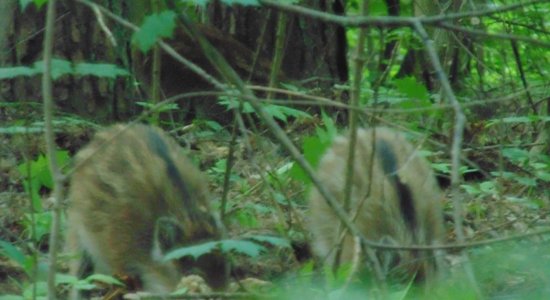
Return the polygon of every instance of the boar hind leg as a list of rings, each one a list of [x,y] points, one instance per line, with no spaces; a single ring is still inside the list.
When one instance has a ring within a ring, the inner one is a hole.
[[[89,257],[85,255],[84,251],[78,237],[77,230],[71,227],[67,229],[68,231],[67,238],[65,246],[65,252],[69,258],[69,274],[78,280],[80,280],[82,276],[86,271],[87,269],[91,267],[91,262]],[[74,284],[70,290],[68,298],[72,300],[76,300],[80,299],[80,294]]]

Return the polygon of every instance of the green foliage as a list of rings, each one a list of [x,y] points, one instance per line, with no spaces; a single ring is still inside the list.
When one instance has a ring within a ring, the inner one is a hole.
[[[493,172],[493,176],[503,176],[504,178],[512,180],[522,185],[529,187],[535,187],[541,184],[546,184],[550,183],[550,156],[544,155],[540,155],[536,156],[532,155],[526,150],[518,148],[503,148],[502,153],[503,157],[507,158],[511,162],[529,173],[526,175],[513,172]]]
[[[223,183],[224,175],[226,171],[227,167],[227,159],[221,159],[217,161],[216,161],[214,165],[212,167],[208,169],[207,173],[213,176],[215,180],[215,181],[219,183]],[[248,185],[245,180],[233,172],[229,176],[230,182],[238,182],[244,189],[248,188]]]
[[[187,256],[191,256],[195,259],[203,255],[210,253],[219,248],[219,242],[208,242],[197,245],[181,248],[171,251],[165,255],[164,260],[165,262],[170,260],[177,259]]]
[[[260,5],[258,1],[256,0],[220,0],[223,4],[231,6],[232,5],[253,6],[258,6]],[[180,2],[185,4],[189,3],[203,7],[205,7],[212,0],[180,0]],[[281,0],[281,2],[284,2],[289,4],[298,2],[296,1],[298,0]]]
[[[33,299],[34,290],[36,287],[36,293],[37,299],[47,299],[47,294],[48,290],[47,283],[46,281],[37,281],[37,282],[27,285],[23,291],[23,298],[26,299]]]
[[[16,125],[4,127],[0,127],[0,134],[13,135],[44,133],[44,121],[38,121],[27,125],[22,126],[20,125]],[[52,122],[55,131],[59,128],[66,128],[66,126],[80,126],[94,128],[98,129],[100,127],[95,123],[91,122],[78,117],[68,116],[59,116],[54,120]],[[14,124],[28,123],[26,121],[24,122],[19,121]],[[0,107],[2,107],[6,103],[0,103]]]
[[[485,197],[487,196],[491,197],[496,196],[497,192],[498,192],[494,182],[492,181],[483,181],[485,182],[463,185],[460,186],[470,195],[473,196],[481,196]]]
[[[25,254],[12,244],[8,242],[0,240],[0,255],[8,258],[12,261],[16,263],[21,267],[27,271],[26,267],[27,265],[27,260]],[[31,273],[26,273],[29,274]]]
[[[52,79],[56,80],[60,78],[62,76],[67,74],[71,74],[75,73],[73,69],[72,68],[71,62],[67,61],[68,60],[56,59],[55,58],[51,60],[51,73]],[[39,73],[43,73],[44,71],[44,62],[42,61],[38,61],[33,64],[33,66]]]
[[[317,127],[316,130],[316,136],[304,137],[302,146],[304,157],[309,164],[313,167],[316,167],[325,151],[329,147],[337,133],[337,130],[333,120],[323,112],[322,117],[325,128]],[[295,162],[290,171],[291,177],[307,184],[310,184],[310,179],[305,173],[303,169]]]
[[[147,16],[139,30],[133,34],[132,41],[142,52],[146,52],[151,49],[159,38],[171,38],[176,24],[176,14],[172,11],[165,11],[160,13]]]
[[[188,5],[194,5],[199,6],[204,8],[210,1],[211,0],[179,0],[180,5],[181,4]]]
[[[266,248],[260,244],[251,241],[241,240],[226,240],[220,242],[220,247],[224,253],[234,252],[238,254],[242,254],[253,258],[257,257],[262,253],[266,251]]]
[[[288,121],[288,117],[303,118],[311,118],[311,115],[303,111],[286,106],[271,104],[263,104],[263,107],[268,114],[277,119],[286,123]],[[228,110],[233,109],[238,109],[240,104],[239,100],[234,98],[226,97],[220,97],[219,104],[226,106]],[[254,113],[255,111],[253,107],[247,102],[243,102],[242,113]]]
[[[35,127],[31,125],[32,126],[15,126],[1,127],[0,130],[0,134],[13,135],[23,134],[38,133],[42,133],[44,128],[40,127]]]
[[[83,279],[79,279],[74,276],[66,274],[56,274],[56,285],[68,285],[82,291],[90,291],[98,288],[95,282],[109,285],[124,286],[124,283],[120,281],[112,276],[101,274],[93,274]]]
[[[50,231],[52,220],[52,216],[51,211],[42,211],[40,212],[34,212],[34,224],[33,222],[33,218],[30,213],[25,215],[22,221],[22,225],[24,226],[24,230],[29,238],[33,238],[32,233],[34,229],[35,242],[40,242]]]
[[[545,243],[538,243],[527,241],[517,241],[506,244],[496,244],[492,246],[472,250],[470,255],[471,263],[475,272],[478,286],[486,296],[495,299],[546,299],[548,295],[548,290],[550,274],[550,264],[547,258],[547,248]],[[460,266],[444,281],[439,283],[433,291],[433,299],[477,299],[468,284],[467,276]]]
[[[39,9],[49,0],[19,0],[19,3],[22,11],[23,11],[27,8],[29,4],[34,3]]]
[[[5,295],[0,295],[0,300],[25,300],[28,299],[24,297],[19,295],[14,295],[9,294]]]
[[[95,281],[112,285],[125,286],[122,282],[111,276],[106,275],[102,274],[92,274],[83,280],[84,282],[88,282],[90,283]]]
[[[489,120],[486,125],[486,128],[489,128],[495,125],[500,124],[516,124],[523,123],[525,124],[543,122],[550,122],[550,116],[531,115],[527,115],[525,116],[512,116]]]
[[[113,79],[119,76],[127,76],[130,74],[126,70],[122,69],[117,66],[112,64],[98,63],[79,63],[74,66],[74,74],[82,76],[93,76]]]
[[[179,105],[176,103],[169,103],[157,104],[150,102],[146,102],[137,101],[135,104],[144,108],[145,109],[147,109],[150,113],[155,112],[161,113],[164,112],[175,111],[179,110]],[[151,124],[155,124],[156,122],[156,117],[152,116],[152,114],[149,114],[147,118],[147,122]]]
[[[282,239],[282,238],[265,235],[253,235],[246,238],[250,238],[249,239],[264,243],[267,243],[274,246],[282,248],[290,248],[290,244],[286,239]]]
[[[352,272],[351,264],[342,264],[337,268],[336,272],[331,271],[333,266],[323,265],[323,271],[324,277],[326,282],[329,287],[335,288],[339,286],[342,286],[350,275],[350,272]]]
[[[36,281],[30,284],[25,282],[21,283],[21,287],[23,291],[22,295],[6,295],[0,296],[0,299],[31,299],[32,297],[34,288],[36,287],[36,296],[47,296],[47,287],[46,282],[42,280],[45,278],[48,267],[45,261],[37,261],[33,255],[28,255],[24,253],[18,248],[11,243],[0,240],[0,256],[4,256],[14,262],[31,278],[36,278]]]
[[[37,212],[41,211],[41,200],[39,192],[41,188],[53,189],[53,185],[54,183],[51,176],[48,159],[43,155],[41,155],[33,161],[24,162],[17,167],[20,174],[24,179],[23,184],[26,192],[30,195],[34,210]],[[67,166],[70,160],[68,151],[63,150],[59,150],[55,153],[59,166]]]
[[[426,107],[431,106],[430,97],[429,93],[425,85],[421,84],[413,77],[408,77],[400,79],[395,79],[394,82],[396,86],[398,91],[406,95],[408,99],[400,103],[400,106],[405,109],[407,108]]]
[[[452,165],[449,163],[432,163],[431,165],[433,169],[437,171],[438,172],[445,174],[451,174]],[[459,174],[463,175],[468,173],[477,172],[478,170],[474,168],[469,168],[468,166],[462,165],[461,165],[459,169]]]
[[[21,67],[8,67],[0,68],[0,79],[9,79],[22,76],[33,76],[39,74],[38,70],[34,68],[19,66]]]
[[[120,76],[127,76],[130,74],[127,71],[113,64],[106,64],[78,63],[74,64],[69,61],[60,59],[52,59],[51,72],[52,78],[55,80],[65,75],[90,76],[113,78]],[[10,79],[22,76],[31,76],[38,75],[43,73],[43,61],[37,61],[30,67],[21,66],[0,68],[0,79]]]
[[[266,251],[266,247],[260,243],[267,243],[274,246],[287,248],[291,245],[285,240],[280,238],[262,235],[256,235],[247,237],[248,240],[238,239],[240,240],[231,239],[209,242],[193,246],[176,249],[166,254],[163,260],[167,261],[181,258],[186,256],[190,256],[196,259],[201,256],[210,253],[219,249],[222,253],[233,253],[242,254],[251,257],[258,257],[261,253]]]
[[[251,207],[248,206],[243,209],[237,210],[239,211],[234,212],[234,218],[236,219],[240,226],[247,228],[254,228],[258,227],[258,220]]]

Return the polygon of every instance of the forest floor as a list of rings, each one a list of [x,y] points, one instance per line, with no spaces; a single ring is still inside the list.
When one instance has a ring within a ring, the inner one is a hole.
[[[268,247],[268,251],[260,257],[253,258],[237,257],[234,272],[239,278],[252,278],[260,282],[280,281],[300,275],[312,259],[307,243],[309,236],[304,226],[306,210],[306,189],[303,184],[294,182],[288,177],[275,175],[285,172],[291,161],[282,148],[264,135],[252,134],[248,140],[254,149],[246,149],[243,142],[238,140],[228,199],[227,220],[231,236],[244,236],[254,234],[264,234],[282,236],[292,242],[292,248]],[[41,133],[0,135],[0,242],[14,246],[24,255],[23,261],[29,262],[30,253],[38,253],[39,262],[45,262],[47,257],[49,225],[47,198],[50,192],[46,186],[40,186],[41,215],[35,216],[36,243],[32,243],[30,207],[32,202],[24,187],[25,182],[23,174],[25,161],[38,161],[45,148]],[[503,295],[525,295],[526,291],[550,292],[548,282],[550,271],[550,253],[547,249],[548,239],[542,235],[500,243],[473,248],[469,251],[477,278],[483,289],[495,297]],[[480,193],[476,196],[469,196],[464,192],[465,206],[464,231],[469,242],[473,242],[504,237],[550,227],[549,206],[543,189],[534,189],[527,191],[506,180],[499,185],[505,190],[495,193]],[[180,136],[180,142],[187,148],[209,177],[211,190],[215,198],[220,199],[223,191],[223,177],[230,136],[226,134],[207,133],[201,130],[192,130]],[[10,248],[4,246],[0,251],[0,292],[6,294],[21,294],[29,278],[23,266],[6,255]],[[94,129],[86,126],[65,127],[57,133],[58,145],[71,156],[91,138]],[[448,240],[454,241],[451,203],[447,200],[445,207],[445,222]],[[297,143],[303,134],[314,131],[314,125],[309,128],[292,129],[288,131]],[[454,275],[461,260],[451,253],[445,256]],[[483,189],[483,179],[464,183],[472,188]],[[526,193],[531,193],[530,199],[541,199],[540,203],[526,202],[521,200]],[[4,120],[15,120],[20,117],[16,112],[11,115],[4,111]],[[65,273],[67,265],[62,262],[59,270]],[[452,282],[445,287],[451,289],[455,286]],[[39,276],[43,276],[43,270],[38,270]]]

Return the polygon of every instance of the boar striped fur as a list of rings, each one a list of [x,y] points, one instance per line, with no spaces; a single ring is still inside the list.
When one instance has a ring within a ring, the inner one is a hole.
[[[206,179],[182,152],[178,144],[159,128],[143,125],[115,125],[97,133],[91,142],[77,153],[75,161],[75,170],[72,175],[69,192],[67,247],[69,251],[82,255],[82,250],[91,257],[96,273],[134,276],[142,280],[145,290],[163,293],[172,291],[184,272],[196,269],[213,288],[221,288],[226,284],[227,267],[221,254],[205,255],[196,260],[184,259],[178,262],[161,262],[162,253],[174,248],[191,245],[200,242],[220,238],[222,226],[211,210]],[[70,273],[77,277],[83,260],[75,259],[70,264]]]
[[[444,233],[441,203],[442,195],[430,165],[406,139],[401,133],[388,128],[380,127],[373,129],[358,129],[350,206],[348,210],[352,219],[358,228],[367,239],[394,245],[435,245],[442,242]],[[312,188],[309,198],[310,215],[309,226],[313,236],[312,244],[314,253],[327,264],[332,266],[337,262],[341,264],[351,263],[354,255],[354,238],[347,233],[341,248],[338,252],[340,230],[339,219],[327,204],[316,188]],[[341,136],[336,138],[333,144],[323,156],[318,167],[317,175],[327,189],[343,206],[346,168],[346,163],[349,150],[349,137]],[[436,263],[433,251],[398,251],[380,250],[379,259],[387,273],[415,275],[417,279],[434,274]],[[336,253],[341,253],[337,259]]]

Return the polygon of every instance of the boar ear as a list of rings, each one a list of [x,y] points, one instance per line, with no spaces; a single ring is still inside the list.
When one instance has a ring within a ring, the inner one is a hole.
[[[156,222],[155,227],[154,240],[155,250],[161,252],[158,254],[164,254],[168,251],[172,249],[176,246],[178,242],[183,240],[184,234],[183,228],[175,218],[165,217],[160,217]]]

